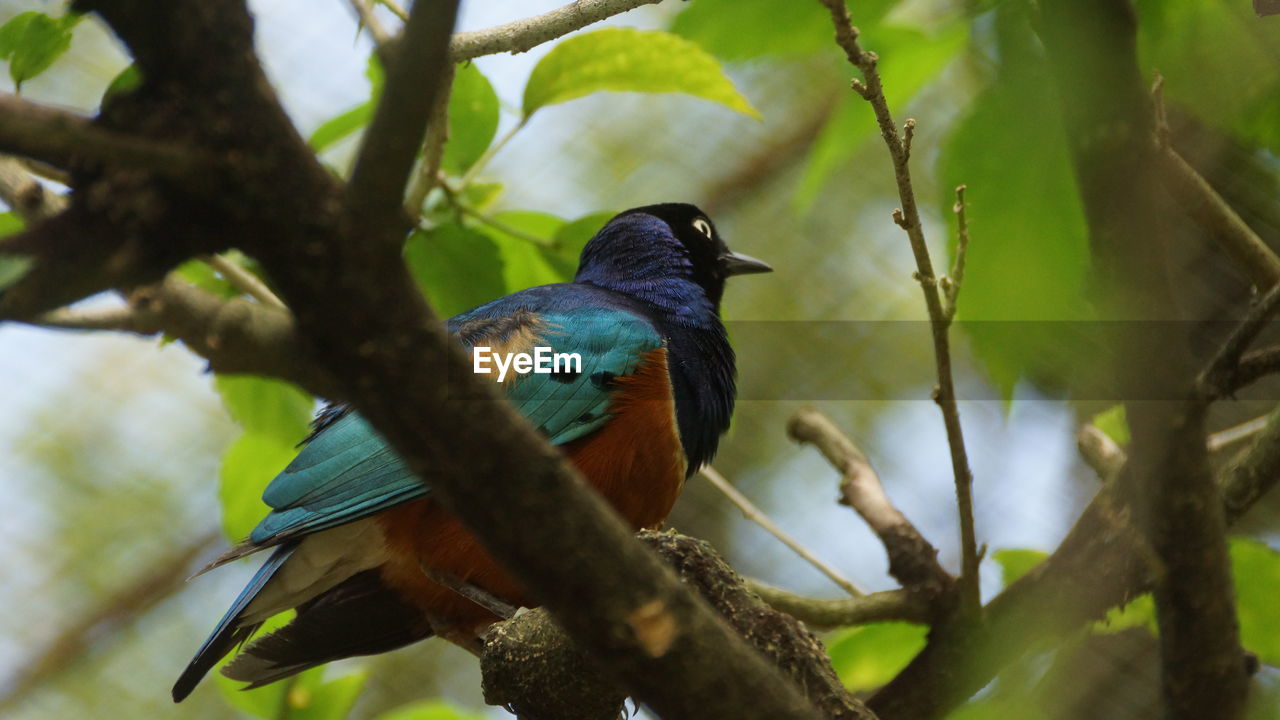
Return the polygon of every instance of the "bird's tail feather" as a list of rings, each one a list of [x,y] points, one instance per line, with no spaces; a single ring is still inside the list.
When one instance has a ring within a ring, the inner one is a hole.
[[[282,628],[253,642],[222,669],[223,675],[250,684],[246,689],[262,686],[325,663],[348,657],[386,652],[429,637],[433,632],[423,612],[399,594],[383,585],[377,570],[367,570],[356,574],[310,601],[299,606],[296,618]]]
[[[220,621],[214,630],[198,650],[173,687],[172,693],[175,703],[185,699],[212,667],[234,647],[244,642],[262,623],[241,624],[242,615],[248,606],[290,556],[296,547],[296,542],[280,546],[257,572]]]

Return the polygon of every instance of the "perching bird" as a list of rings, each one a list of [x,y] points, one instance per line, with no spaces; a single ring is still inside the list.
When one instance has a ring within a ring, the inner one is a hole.
[[[718,312],[728,276],[771,271],[766,263],[730,251],[701,210],[689,204],[661,204],[628,210],[611,219],[585,246],[574,282],[526,289],[453,317],[447,327],[467,348],[488,347],[492,353],[532,352],[535,345],[581,356],[581,367],[549,373],[508,374],[503,386],[508,399],[554,444],[559,445],[584,476],[635,528],[656,526],[666,518],[686,479],[714,455],[720,436],[727,430],[735,399],[735,358]],[[197,652],[172,689],[175,702],[185,698],[214,664],[276,613],[298,609],[291,623],[245,647],[222,673],[256,687],[343,657],[385,652],[436,634],[464,643],[498,618],[488,605],[452,588],[472,587],[516,605],[531,605],[524,592],[488,555],[458,521],[428,495],[429,477],[420,482],[364,419],[344,407],[331,405],[320,413],[303,450],[267,488],[262,498],[272,509],[246,540],[210,567],[267,548],[276,548]]]

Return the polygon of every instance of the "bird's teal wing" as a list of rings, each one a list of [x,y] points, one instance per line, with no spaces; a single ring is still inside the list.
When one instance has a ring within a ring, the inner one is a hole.
[[[454,319],[449,327],[474,354],[479,347],[487,348],[491,368],[496,364],[495,353],[533,353],[538,346],[546,348],[544,367],[561,355],[562,363],[552,371],[516,375],[510,369],[502,384],[509,400],[554,444],[563,444],[591,433],[608,422],[613,378],[633,371],[645,353],[663,346],[662,338],[649,322],[621,308],[584,306],[533,311],[523,307],[509,312],[491,304]],[[262,498],[273,509],[254,530],[239,554],[365,517],[429,493],[429,483],[420,482],[370,425],[355,413],[330,413],[304,449],[267,488]]]

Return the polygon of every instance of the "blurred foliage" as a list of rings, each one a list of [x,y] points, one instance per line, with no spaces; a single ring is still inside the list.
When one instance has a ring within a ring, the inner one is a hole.
[[[856,692],[871,691],[886,683],[903,668],[925,644],[928,628],[899,622],[883,622],[838,631],[828,641],[828,649],[837,675],[847,687]]]
[[[261,499],[263,488],[295,457],[297,445],[306,437],[314,403],[311,397],[291,384],[278,380],[248,376],[218,376],[214,383],[230,415],[244,431],[225,451],[220,475],[221,483],[219,494],[222,504],[223,529],[230,541],[237,542],[243,540],[269,509]]]
[[[726,301],[729,315],[769,320],[857,318],[865,323],[835,323],[821,337],[833,358],[821,377],[793,378],[794,334],[739,349],[743,362],[769,368],[753,396],[822,399],[853,382],[859,398],[923,400],[933,380],[927,348],[905,341],[876,345],[888,322],[923,317],[902,238],[887,216],[898,201],[872,109],[843,84],[853,73],[833,42],[829,16],[818,3],[771,0],[700,0],[667,9],[666,30],[592,29],[553,42],[516,92],[504,67],[480,61],[459,65],[447,111],[450,138],[442,160],[443,186],[428,194],[404,254],[431,305],[446,317],[520,288],[571,279],[581,247],[617,208],[690,193],[728,230],[779,267],[776,279]],[[877,53],[895,118],[919,117],[913,169],[930,239],[937,249],[954,246],[953,188],[966,183],[972,241],[959,312],[961,382],[978,396],[1073,398],[1100,357],[1093,339],[1068,328],[1103,316],[1092,304],[1086,228],[1048,67],[1035,28],[1035,7],[1024,0],[952,4],[936,0],[875,0],[850,4],[865,47]],[[1280,25],[1257,20],[1245,3],[1137,0],[1141,62],[1164,75],[1168,102],[1271,173],[1280,175]],[[354,674],[320,668],[253,692],[218,677],[223,705],[192,697],[199,710],[243,717],[475,720],[447,704],[404,701],[447,686],[452,661],[396,660],[379,657]],[[265,513],[261,490],[291,459],[306,433],[315,400],[286,383],[259,378],[218,377],[213,386],[240,433],[220,448],[221,525],[231,542],[243,538]],[[822,474],[781,437],[788,403],[742,403],[725,465],[749,492],[772,496],[771,510],[812,534],[811,541],[883,575],[874,541],[848,542],[805,501],[827,503]],[[1054,683],[1111,652],[1145,658],[1154,624],[1151,599],[1142,596],[1065,644],[1010,667],[952,719],[1048,717],[1045,707],[1066,707]],[[917,415],[859,402],[837,408],[842,422],[862,433],[894,495],[931,538],[952,532],[945,473],[913,464],[928,436]],[[99,28],[96,21],[24,11],[0,26],[0,51],[16,87],[49,75],[94,84],[61,72],[78,55],[72,41]],[[1280,586],[1278,552],[1256,539],[1235,539],[1232,549],[1243,643],[1267,665],[1280,664],[1280,628],[1273,604]],[[892,678],[925,643],[925,628],[889,623],[838,631],[826,638],[835,669],[852,689],[870,691]],[[1006,440],[1014,415],[965,411],[980,479],[979,503],[1019,493],[1023,463],[1048,463],[1039,442]],[[72,500],[94,463],[63,451],[73,443],[54,433],[55,442],[31,443],[61,484],[46,493],[61,552],[88,557],[97,550],[83,526],[113,519]],[[744,534],[721,503],[693,482],[673,522],[728,547],[735,566],[806,580],[790,557],[738,546]],[[369,87],[309,125],[309,144],[340,175],[381,94],[382,70],[370,52],[362,68]],[[1046,555],[1018,544],[993,545],[984,588],[989,596],[1035,567]],[[167,653],[161,669],[175,671],[213,617],[204,606],[166,633],[142,632]],[[1046,504],[1059,506],[1059,538],[1074,508],[1097,487],[1075,466],[1042,471],[1067,485]],[[78,579],[76,601],[104,593],[113,572],[88,569],[53,552],[50,562]],[[189,498],[176,480],[168,493],[100,501],[127,517]],[[240,291],[201,262],[190,262],[178,271],[185,280],[226,298]],[[1258,682],[1252,720],[1274,720],[1280,683],[1269,669]],[[1025,515],[1013,501],[979,518],[982,532],[994,535]],[[123,455],[129,446],[99,420],[83,440]],[[567,200],[554,209],[521,200],[568,178]],[[1128,436],[1118,405],[1093,420],[1121,445]],[[0,290],[24,271],[20,262],[0,257]],[[137,87],[136,73],[116,69],[109,93]],[[21,227],[11,212],[0,216],[0,234]],[[229,585],[203,604],[226,606]],[[512,156],[531,161],[513,171],[500,160]],[[301,82],[287,73],[271,74],[286,88]],[[520,3],[510,3],[511,19],[527,13]],[[1140,686],[1146,677],[1109,673]],[[161,690],[172,677],[145,680]],[[85,92],[102,97],[105,80]]]

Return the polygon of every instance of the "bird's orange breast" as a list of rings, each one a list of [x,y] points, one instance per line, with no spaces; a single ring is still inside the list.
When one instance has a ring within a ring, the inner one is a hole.
[[[636,529],[661,525],[681,491],[687,464],[677,431],[666,349],[661,348],[646,353],[632,373],[614,378],[615,390],[609,408],[611,418],[600,430],[566,444],[562,449],[591,485]],[[462,635],[495,621],[494,614],[425,577],[422,566],[477,586],[516,605],[527,606],[533,604],[520,587],[492,559],[454,516],[428,497],[392,509],[379,516],[392,560],[382,567],[383,579],[436,618],[456,627]]]

